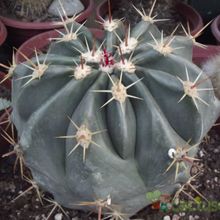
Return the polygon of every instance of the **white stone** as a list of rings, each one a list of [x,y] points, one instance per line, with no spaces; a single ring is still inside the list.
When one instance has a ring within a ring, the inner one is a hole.
[[[163,219],[164,220],[171,220],[170,216],[166,215],[168,216],[164,216]]]
[[[189,217],[189,220],[195,220],[195,219],[191,214]]]
[[[54,220],[62,220],[63,216],[63,214],[62,213],[58,213],[54,216]]]
[[[199,152],[199,156],[202,157],[205,155],[203,151],[201,149]]]
[[[64,9],[67,16],[72,16],[79,13],[85,9],[84,5],[79,1],[81,0],[54,0],[47,11],[51,14],[59,17],[60,16],[59,12],[60,10],[61,15],[64,15],[64,13],[61,7],[60,3],[61,3]]]
[[[175,214],[174,214],[172,218],[172,220],[179,220],[180,218],[180,216]]]

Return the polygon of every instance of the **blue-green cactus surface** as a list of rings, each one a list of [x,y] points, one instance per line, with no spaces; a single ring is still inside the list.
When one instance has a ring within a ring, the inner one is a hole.
[[[26,163],[31,169],[34,179],[43,189],[52,193],[56,201],[66,207],[88,209],[95,207],[79,206],[80,202],[93,201],[97,199],[103,199],[110,195],[113,203],[118,205],[126,213],[133,214],[151,202],[146,199],[146,192],[158,190],[163,193],[173,193],[181,183],[187,180],[187,176],[195,154],[197,145],[207,133],[219,115],[220,103],[215,96],[211,82],[207,77],[197,66],[192,63],[192,47],[194,42],[194,38],[173,35],[166,37],[157,29],[152,18],[145,16],[132,30],[128,25],[125,29],[120,20],[111,19],[104,21],[105,35],[102,42],[96,41],[90,31],[85,27],[73,21],[67,25],[64,21],[65,30],[51,44],[47,54],[38,55],[24,63],[17,66],[14,72],[12,97],[13,107],[13,120],[17,128]]]

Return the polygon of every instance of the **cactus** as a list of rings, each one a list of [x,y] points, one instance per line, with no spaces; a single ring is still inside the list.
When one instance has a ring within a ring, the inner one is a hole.
[[[39,1],[33,0],[4,0],[4,3],[7,7],[10,12],[16,16],[23,19],[30,20],[34,20],[39,18],[44,15],[48,8],[52,2],[52,0],[37,0]]]
[[[102,200],[110,195],[112,202],[120,206],[120,210],[127,214],[131,215],[151,202],[146,196],[147,192],[158,190],[165,194],[174,193],[180,185],[186,183],[189,176],[189,171],[193,162],[197,147],[217,118],[220,111],[220,102],[214,95],[212,83],[200,69],[192,63],[192,47],[196,42],[193,36],[174,36],[174,32],[167,38],[155,26],[156,18],[142,14],[141,10],[136,9],[142,16],[142,20],[131,30],[128,24],[124,27],[121,20],[113,19],[110,14],[109,19],[102,22],[105,32],[104,41],[99,43],[92,35],[88,29],[72,20],[67,22],[63,20],[64,30],[51,44],[47,54],[39,54],[35,50],[35,57],[15,67],[13,78],[12,102],[13,108],[12,118],[20,138],[19,143],[23,151],[26,165],[30,167],[35,181],[45,190],[51,192],[58,203],[69,208],[93,209],[92,205],[110,208],[109,199]]]

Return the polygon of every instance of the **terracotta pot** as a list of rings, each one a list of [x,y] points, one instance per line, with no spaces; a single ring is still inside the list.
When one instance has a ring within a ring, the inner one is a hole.
[[[0,160],[1,162],[2,155],[7,152],[10,144],[1,136],[3,135],[0,135]],[[8,113],[4,112],[6,111],[0,111],[0,132],[1,134],[3,129],[4,130],[8,127],[8,123],[6,123],[2,124],[2,123],[7,121],[8,117]],[[3,82],[2,85],[7,88],[7,89],[11,91],[11,81],[9,80],[7,80]],[[4,78],[5,74],[0,72],[0,81]],[[8,109],[8,112],[12,111],[9,109]],[[10,131],[9,132],[10,134]]]
[[[220,15],[216,17],[212,23],[211,28],[212,33],[214,36],[217,42],[217,44],[220,44]]]
[[[200,66],[206,61],[216,55],[220,53],[220,46],[211,45],[207,45],[207,48],[205,49],[198,47],[193,47],[193,62],[199,66]]]
[[[7,64],[7,61],[9,57],[10,49],[5,42],[7,37],[7,30],[5,26],[1,21],[0,19],[0,63]],[[0,71],[3,70],[0,66]]]
[[[50,30],[60,28],[63,26],[57,22],[28,22],[20,21],[6,17],[0,16],[0,18],[7,27],[9,35],[8,39],[9,39],[10,44],[13,46],[18,47],[24,42],[28,39],[40,33]],[[93,0],[81,0],[85,7],[85,9],[81,14],[76,20],[78,23],[85,21],[90,15],[91,14],[94,7],[94,3]]]
[[[53,30],[46,32],[37,35],[31,38],[24,43],[18,48],[18,52],[16,52],[15,58],[17,63],[20,63],[26,60],[24,58],[19,52],[19,51],[26,55],[26,56],[30,58],[33,56],[35,48],[36,49],[40,51],[44,51],[42,50],[47,47],[50,43],[50,38],[55,38],[59,36],[60,35],[57,31]],[[91,27],[91,31],[97,39],[102,39],[103,35],[103,31],[98,29],[92,28]]]
[[[218,0],[187,0],[187,3],[191,5],[193,8],[197,10],[202,17],[205,22],[207,23],[211,20],[215,18],[219,13],[220,1]]]
[[[177,12],[182,16],[189,22],[191,29],[191,34],[193,35],[199,31],[203,26],[203,21],[199,13],[194,9],[190,6],[181,2],[177,2],[175,7],[176,7]],[[109,1],[105,0],[99,4],[96,9],[96,13],[97,21],[98,19],[101,23],[103,20],[103,18],[105,18],[108,12],[108,2]],[[115,7],[117,0],[112,0],[111,2],[112,10]]]
[[[0,21],[0,46],[5,42],[7,35],[7,29],[6,29],[4,24]]]

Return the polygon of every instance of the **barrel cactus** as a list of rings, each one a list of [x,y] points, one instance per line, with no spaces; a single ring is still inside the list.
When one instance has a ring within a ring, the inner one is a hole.
[[[191,35],[183,36],[172,36],[164,37],[155,25],[156,18],[142,14],[141,10],[136,9],[142,16],[142,20],[132,29],[127,25],[123,25],[121,20],[115,20],[110,15],[108,20],[102,22],[105,32],[104,38],[100,43],[85,26],[79,24],[72,20],[67,22],[63,20],[64,30],[51,44],[47,54],[39,54],[35,50],[35,57],[16,67],[13,76],[13,84],[12,99],[13,109],[12,118],[18,132],[19,142],[24,154],[26,165],[30,167],[34,179],[43,189],[52,193],[56,201],[66,207],[88,209],[94,209],[90,206],[78,206],[87,202],[105,198],[110,194],[113,203],[120,206],[121,210],[131,215],[151,202],[146,197],[147,192],[157,190],[167,194],[175,192],[180,185],[186,181],[189,176],[189,170],[194,160],[196,148],[218,117],[220,109],[220,102],[214,95],[212,83],[200,69],[192,63],[192,47],[195,41]]]
[[[34,20],[38,19],[43,16],[52,2],[52,0],[37,0],[39,1],[33,0],[3,0],[4,4],[6,5],[8,10],[14,15],[20,18],[27,20]]]

